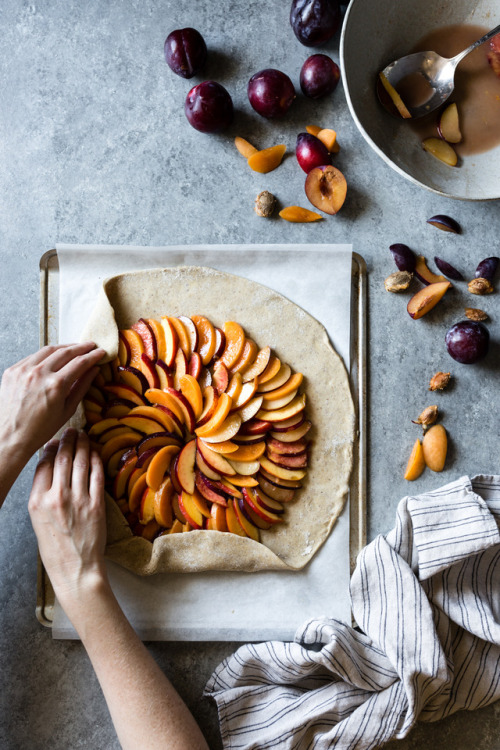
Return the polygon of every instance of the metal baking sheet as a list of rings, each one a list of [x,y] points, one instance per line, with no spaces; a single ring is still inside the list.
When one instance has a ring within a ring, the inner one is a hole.
[[[367,272],[364,260],[358,253],[352,253],[351,289],[350,376],[353,397],[356,408],[358,435],[354,448],[354,465],[350,483],[349,502],[349,552],[351,572],[354,567],[357,555],[366,542],[366,353]],[[57,253],[55,249],[45,252],[40,261],[40,346],[58,342],[59,298],[59,265]],[[40,623],[47,627],[52,627],[54,604],[54,591],[39,557],[38,562],[36,615]]]

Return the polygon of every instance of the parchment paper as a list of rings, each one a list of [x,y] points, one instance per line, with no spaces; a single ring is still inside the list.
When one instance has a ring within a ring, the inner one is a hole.
[[[308,567],[298,572],[166,574],[140,578],[112,563],[108,563],[112,586],[127,615],[142,638],[150,640],[257,640],[273,638],[290,639],[298,625],[308,618],[326,614],[349,620],[348,582],[349,578],[349,522],[347,505],[327,541]],[[57,246],[60,267],[59,318],[59,338],[62,343],[77,340],[94,303],[103,278],[126,271],[175,265],[205,265],[249,278],[276,289],[320,320],[328,331],[334,346],[349,368],[351,265],[351,247],[346,245],[292,246],[285,245],[197,246],[173,246],[162,248],[146,248],[107,246],[62,246]],[[56,602],[52,637],[75,638],[76,633]]]

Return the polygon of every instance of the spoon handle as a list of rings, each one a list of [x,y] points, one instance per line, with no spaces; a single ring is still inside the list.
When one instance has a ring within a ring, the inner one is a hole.
[[[454,57],[452,58],[455,68],[461,60],[472,51],[479,46],[500,32],[500,25],[499,25],[487,33],[482,37],[466,49]]]

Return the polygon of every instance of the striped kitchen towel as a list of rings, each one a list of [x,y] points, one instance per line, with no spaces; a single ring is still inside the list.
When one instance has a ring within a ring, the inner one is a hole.
[[[351,582],[352,611],[359,630],[327,617],[309,622],[297,632],[293,643],[271,642],[243,646],[216,669],[205,690],[217,702],[224,749],[337,750],[378,748],[391,739],[404,737],[418,719],[433,722],[458,710],[480,708],[500,698],[500,476],[463,477],[431,493],[402,499],[398,507],[395,528],[385,536],[379,536],[361,552]]]

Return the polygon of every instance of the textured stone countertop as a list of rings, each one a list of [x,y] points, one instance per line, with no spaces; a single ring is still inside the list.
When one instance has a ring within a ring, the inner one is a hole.
[[[310,52],[298,43],[288,25],[289,2],[152,0],[2,0],[0,11],[0,192],[1,274],[0,370],[37,348],[39,331],[39,258],[57,242],[159,245],[175,243],[271,243],[348,242],[366,259],[369,276],[368,338],[369,386],[368,539],[392,527],[397,503],[402,496],[434,488],[464,474],[499,473],[498,383],[500,335],[498,293],[486,300],[494,346],[485,364],[469,367],[454,364],[444,349],[444,332],[462,316],[466,291],[418,322],[405,313],[406,296],[387,294],[382,281],[394,268],[388,246],[403,241],[428,257],[442,256],[471,276],[480,259],[500,253],[499,203],[454,202],[416,187],[386,166],[364,141],[350,117],[341,84],[330,99],[313,102],[299,96],[285,120],[266,122],[253,113],[246,98],[246,84],[252,73],[269,66],[287,71],[297,86],[300,67]],[[34,463],[20,477],[0,513],[0,747],[4,750],[58,750],[120,747],[92,669],[80,642],[55,642],[35,618],[36,545],[26,508]],[[301,173],[292,157],[297,132],[313,122],[335,127],[342,148],[336,162],[348,177],[348,197],[340,215],[310,226],[260,218],[253,211],[254,197],[264,187],[274,192],[282,204],[306,204]],[[206,136],[188,127],[182,105],[191,83],[172,74],[163,59],[163,42],[170,30],[187,26],[200,28],[208,43],[210,56],[205,78],[217,79],[232,92],[237,111],[234,125],[226,135]],[[215,707],[202,697],[203,686],[216,665],[236,647],[231,643],[153,643],[150,650],[193,710],[214,750],[220,748]],[[436,725],[419,725],[410,736],[393,747],[402,750],[432,745],[447,750],[499,748],[500,707],[499,703],[471,714],[458,714]],[[452,442],[443,475],[425,474],[411,486],[403,480],[403,469],[419,429],[410,423],[428,403],[439,403]],[[262,147],[284,142],[292,154],[278,170],[266,176],[249,171],[231,140],[239,133]],[[459,220],[464,230],[460,237],[440,232],[425,223],[435,213],[449,214]],[[455,374],[451,389],[436,396],[427,393],[428,378],[439,368]],[[322,50],[338,61],[338,36]],[[335,279],[327,279],[318,294],[335,294]]]

